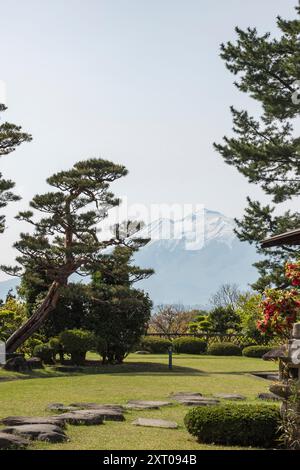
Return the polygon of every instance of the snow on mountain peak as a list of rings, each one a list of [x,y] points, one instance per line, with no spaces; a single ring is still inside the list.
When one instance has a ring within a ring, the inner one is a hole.
[[[151,222],[135,235],[138,237],[151,239],[148,246],[154,243],[162,242],[168,246],[169,250],[173,250],[179,246],[187,250],[199,250],[211,242],[216,241],[231,246],[235,236],[233,230],[235,225],[234,220],[218,212],[205,209],[204,210],[189,214],[183,218],[175,220],[168,218],[160,218]]]

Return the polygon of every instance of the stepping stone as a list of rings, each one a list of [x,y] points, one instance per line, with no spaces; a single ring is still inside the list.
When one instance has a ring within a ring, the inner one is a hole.
[[[200,397],[201,398],[194,397],[190,397],[182,396],[181,398],[177,399],[178,403],[188,406],[211,406],[216,405],[220,403],[219,399]]]
[[[85,411],[96,412],[97,414],[101,414],[103,417],[104,421],[124,421],[125,419],[123,414],[124,410],[116,409],[106,407],[100,408],[100,407],[95,410],[82,410]]]
[[[146,410],[158,410],[159,408],[159,406],[149,405],[142,405],[130,403],[126,405],[125,404],[126,409],[131,410],[141,411]]]
[[[49,411],[62,412],[76,411],[77,409],[77,407],[73,406],[67,406],[61,403],[52,403],[47,406],[47,410]]]
[[[180,399],[184,397],[189,398],[201,398],[202,396],[202,394],[198,392],[177,392],[169,395],[169,397],[176,400],[176,399]]]
[[[55,426],[65,427],[63,422],[55,417],[27,417],[15,416],[11,416],[5,418],[1,420],[1,423],[7,426],[33,425],[39,424],[44,425],[42,424],[47,424]]]
[[[29,442],[21,437],[6,433],[2,432],[0,432],[0,450],[18,450],[25,449],[29,444]]]
[[[132,422],[132,424],[137,426],[152,427],[163,428],[172,429],[176,429],[178,428],[178,424],[176,422],[163,420],[161,419],[156,419],[138,418],[138,419]]]
[[[57,417],[67,423],[75,425],[95,425],[102,424],[104,420],[109,421],[107,420],[116,421],[124,421],[123,413],[112,409],[104,408],[103,409],[87,410],[82,410],[72,411],[68,413],[64,413],[60,415],[57,415]]]
[[[146,407],[145,409],[149,408],[150,407],[158,408],[172,405],[172,403],[171,402],[163,401],[153,401],[135,400],[131,400],[126,403],[129,405],[135,405],[139,407]]]
[[[219,399],[229,400],[236,401],[242,401],[246,400],[246,397],[242,395],[238,394],[234,394],[218,393],[220,394],[216,394],[213,396]]]
[[[278,396],[273,393],[269,393],[265,392],[267,393],[261,393],[257,395],[257,398],[261,400],[270,401],[283,401]]]
[[[62,442],[69,440],[63,430],[59,426],[47,424],[32,424],[30,425],[25,425],[13,426],[5,428],[1,432],[11,434],[17,435],[32,440],[46,441],[55,443]]]
[[[73,403],[68,406],[74,410],[82,409],[91,410],[89,409],[95,410],[99,409],[103,410],[104,409],[108,409],[117,411],[122,412],[124,411],[124,406],[116,404],[107,404],[91,403],[80,402],[76,403]]]

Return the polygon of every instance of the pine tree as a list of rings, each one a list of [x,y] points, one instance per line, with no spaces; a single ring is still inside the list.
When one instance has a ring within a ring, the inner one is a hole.
[[[98,350],[102,357],[104,362],[115,363],[121,363],[126,356],[137,344],[141,336],[145,333],[150,319],[152,303],[148,295],[133,286],[136,282],[149,277],[153,273],[153,269],[142,269],[132,264],[132,258],[138,247],[127,247],[117,246],[111,255],[107,255],[100,267],[92,274],[92,281],[88,288],[88,305],[83,327],[93,331],[99,339]],[[138,245],[142,246],[145,244],[146,240]]]
[[[120,202],[109,189],[111,183],[127,174],[126,167],[101,159],[91,159],[76,163],[70,171],[62,171],[50,177],[46,182],[56,190],[44,194],[35,196],[30,204],[32,210],[40,212],[44,215],[40,218],[31,210],[18,213],[17,219],[28,222],[33,228],[33,233],[22,233],[18,242],[14,245],[19,254],[16,260],[20,266],[14,267],[1,267],[6,273],[13,275],[20,275],[24,272],[50,281],[48,290],[44,298],[25,324],[14,333],[7,341],[7,352],[13,352],[40,327],[55,308],[59,300],[61,288],[66,286],[71,275],[75,273],[85,274],[97,269],[101,262],[103,249],[113,245],[123,245],[133,247],[139,246],[140,240],[130,237],[130,225],[125,233],[119,230],[119,234],[108,240],[101,240],[99,236],[97,226],[107,217],[109,208],[117,206]]]
[[[16,147],[20,145],[24,142],[28,142],[32,139],[30,135],[26,133],[22,132],[22,128],[13,124],[6,122],[0,125],[0,157],[7,155],[14,151]],[[0,172],[0,208],[3,209],[10,202],[19,200],[20,198],[11,191],[15,186],[14,182],[8,179],[4,179],[2,174]],[[0,214],[0,233],[3,233],[5,226],[5,216]],[[7,109],[5,105],[0,104],[0,113],[4,112]]]
[[[272,205],[263,206],[259,201],[253,201],[249,198],[244,218],[237,220],[236,233],[241,240],[255,245],[257,249],[265,258],[255,264],[260,274],[259,280],[252,286],[256,289],[261,290],[270,285],[283,286],[285,282],[282,266],[287,259],[294,259],[299,253],[297,247],[283,247],[272,249],[262,249],[260,244],[261,240],[271,235],[279,234],[292,229],[300,227],[300,213],[287,211],[277,216],[275,210],[284,202],[300,196],[300,138],[294,135],[294,120],[300,115],[300,104],[297,104],[297,83],[299,79],[300,51],[300,7],[296,7],[297,15],[296,20],[286,21],[278,16],[277,22],[281,35],[278,39],[272,39],[269,33],[260,36],[255,28],[249,28],[245,31],[236,27],[237,41],[234,45],[230,42],[221,45],[221,56],[230,72],[239,78],[235,84],[239,90],[248,94],[262,105],[263,112],[260,119],[255,119],[244,110],[240,111],[232,108],[234,137],[224,137],[224,144],[213,144],[228,165],[232,165],[252,183],[259,184],[272,201]]]

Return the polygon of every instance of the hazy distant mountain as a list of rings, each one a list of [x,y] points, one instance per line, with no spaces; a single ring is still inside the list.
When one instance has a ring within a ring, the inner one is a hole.
[[[155,269],[155,273],[150,279],[140,282],[136,286],[148,292],[156,305],[160,303],[181,303],[185,305],[206,305],[210,296],[224,283],[236,283],[243,289],[247,288],[249,284],[257,279],[257,271],[251,266],[258,258],[254,248],[246,243],[241,243],[233,233],[234,221],[218,212],[205,210],[203,218],[197,213],[180,220],[161,219],[157,220],[143,228],[137,235],[143,237],[150,237],[152,241],[136,254],[135,263],[143,267],[150,267]],[[0,283],[0,298],[4,298],[10,288],[14,288],[19,283],[17,278]],[[198,234],[198,241],[194,234]]]
[[[206,305],[210,296],[224,283],[235,283],[245,290],[257,277],[257,270],[251,266],[258,258],[255,249],[246,243],[241,243],[234,234],[234,221],[227,217],[217,212],[205,210],[203,219],[196,214],[183,219],[175,221],[167,219],[160,219],[150,224],[140,231],[138,235],[152,239],[136,256],[136,263],[143,267],[151,267],[155,269],[156,274],[149,279],[138,283],[137,286],[147,291],[155,303],[181,303],[185,305]],[[166,235],[169,230],[177,239],[162,239],[161,234]],[[201,237],[199,241],[195,240],[195,232]],[[203,240],[201,236],[201,229],[203,233]]]

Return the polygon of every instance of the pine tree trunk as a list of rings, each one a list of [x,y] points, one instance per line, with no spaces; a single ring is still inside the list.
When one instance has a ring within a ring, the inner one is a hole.
[[[10,336],[6,343],[6,353],[11,353],[15,352],[17,348],[21,346],[24,342],[36,332],[55,308],[57,304],[59,297],[59,292],[61,284],[55,281],[54,281],[50,287],[46,296],[41,305],[37,309],[33,315],[29,318],[25,324],[24,324]]]

